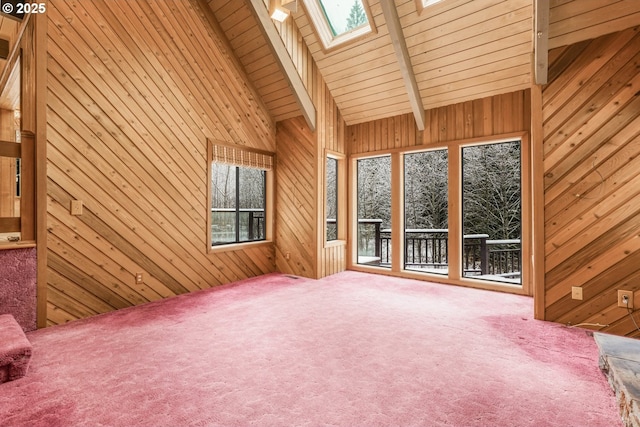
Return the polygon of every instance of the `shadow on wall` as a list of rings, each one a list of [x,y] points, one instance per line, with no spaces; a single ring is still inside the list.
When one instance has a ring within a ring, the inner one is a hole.
[[[25,332],[36,329],[36,274],[37,268],[35,248],[27,248],[23,249],[14,249],[0,250],[0,314],[12,314]]]

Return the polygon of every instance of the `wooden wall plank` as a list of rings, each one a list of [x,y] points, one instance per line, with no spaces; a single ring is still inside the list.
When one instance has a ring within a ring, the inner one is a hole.
[[[279,272],[315,278],[315,249],[313,245],[315,229],[315,198],[317,194],[314,184],[315,139],[302,116],[277,123],[277,149],[276,182],[276,267]]]
[[[247,73],[249,79],[255,87],[276,122],[300,115],[301,111],[291,90],[279,68],[271,51],[262,35],[257,22],[246,2],[235,0],[212,0],[208,3],[216,18]],[[293,49],[292,41],[295,40],[296,34],[291,34],[288,41],[287,47]],[[280,89],[274,91],[267,88],[276,86]],[[280,96],[273,96],[275,92]],[[295,58],[299,55],[291,55]]]
[[[545,206],[545,316],[547,320],[576,324],[581,323],[594,324],[594,328],[613,333],[632,336],[640,335],[628,319],[626,310],[617,307],[617,289],[640,290],[637,280],[640,251],[637,226],[640,220],[640,165],[638,161],[640,153],[640,105],[638,64],[640,60],[640,40],[637,27],[604,36],[549,56],[562,62],[550,83],[543,89]],[[584,297],[583,301],[571,300],[571,286],[582,286]],[[570,2],[565,6],[576,6]]]
[[[605,1],[597,0],[550,0],[549,25],[549,49],[575,44],[585,40],[594,39],[610,33],[640,25],[640,5],[637,1],[614,0]]]
[[[91,2],[53,0],[48,5],[48,152],[48,210],[49,242],[47,269],[50,294],[46,324],[50,325],[274,271],[275,261],[273,244],[228,252],[207,253],[206,138],[275,152],[275,125],[237,60],[231,57],[223,36],[212,24],[198,0],[170,3],[147,0],[136,2],[99,0]],[[83,200],[84,212],[79,217],[68,214],[70,200]],[[144,273],[144,284],[135,284],[135,273]]]

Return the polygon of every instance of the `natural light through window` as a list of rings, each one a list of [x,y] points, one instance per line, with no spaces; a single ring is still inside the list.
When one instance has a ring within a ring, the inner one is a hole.
[[[363,7],[361,0],[319,0],[321,6],[331,31],[334,36],[338,36],[368,23],[368,19]]]
[[[416,8],[418,12],[419,13],[420,13],[424,10],[430,6],[441,3],[443,1],[441,0],[417,0],[416,3]]]
[[[373,30],[370,22],[365,3],[361,0],[304,0],[304,4],[312,20],[318,35],[326,50],[345,42],[369,33]]]
[[[422,0],[423,7],[427,7],[431,5],[433,5],[443,0]]]

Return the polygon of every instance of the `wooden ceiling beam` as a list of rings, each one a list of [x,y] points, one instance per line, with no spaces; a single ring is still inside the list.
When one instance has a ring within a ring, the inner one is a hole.
[[[535,67],[534,71],[535,77],[535,83],[539,85],[546,84],[548,80],[548,48],[549,26],[549,0],[535,0],[535,22],[534,45],[534,49]]]
[[[380,3],[401,72],[418,129],[422,132],[425,128],[425,112],[413,69],[402,28],[394,1],[390,0],[388,1],[381,1]]]
[[[304,85],[292,60],[275,26],[272,21],[267,8],[263,0],[250,0],[250,4],[252,12],[260,24],[260,28],[277,60],[278,64],[291,88],[295,98],[299,106],[308,125],[313,132],[316,128],[316,110],[312,100]]]

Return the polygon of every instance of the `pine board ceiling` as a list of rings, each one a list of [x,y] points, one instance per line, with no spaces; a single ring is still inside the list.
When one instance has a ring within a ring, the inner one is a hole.
[[[423,108],[429,109],[528,88],[533,84],[534,0],[446,0],[418,11],[416,0],[394,0]],[[360,39],[327,51],[323,49],[304,7],[299,7],[293,18],[347,124],[351,125],[412,112],[410,102],[382,9],[381,0],[364,0],[369,6],[377,31]],[[210,0],[209,4],[250,78],[276,121],[299,114],[294,98],[251,12],[248,0]],[[568,44],[640,24],[640,1],[614,0],[550,0],[550,47]]]

